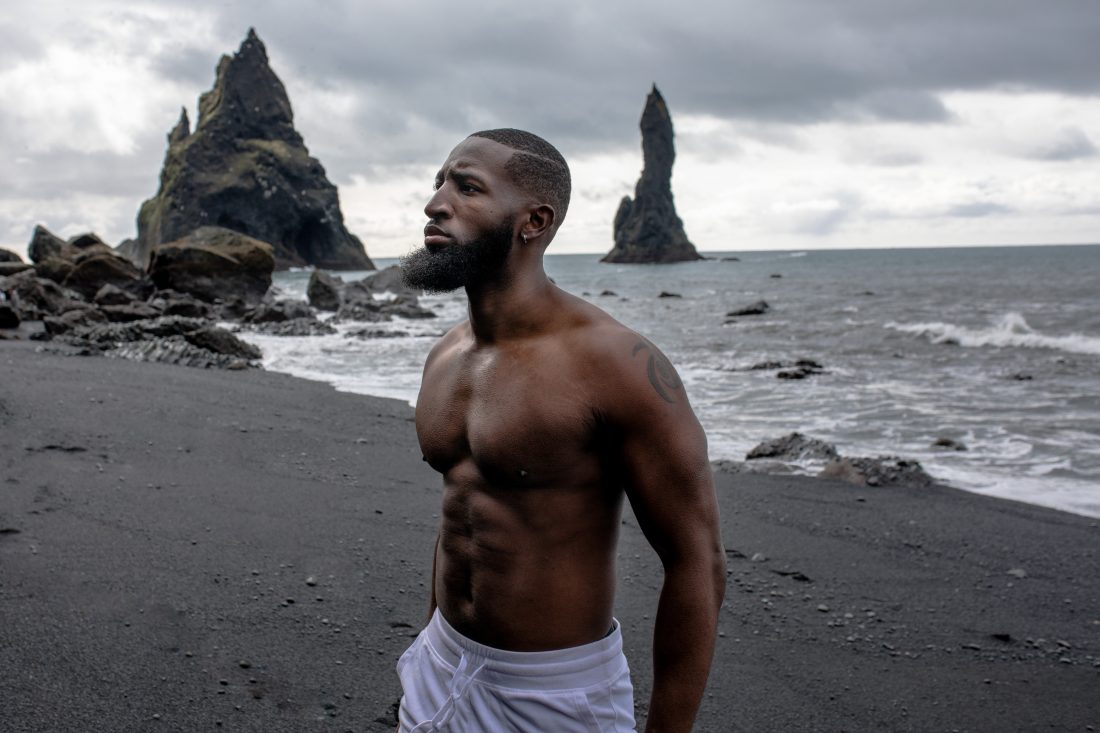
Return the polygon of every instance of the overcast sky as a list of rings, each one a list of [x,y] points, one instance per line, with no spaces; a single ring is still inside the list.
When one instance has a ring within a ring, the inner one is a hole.
[[[418,243],[434,173],[453,145],[473,130],[506,126],[532,130],[558,146],[572,165],[575,198],[552,252],[604,252],[611,247],[611,222],[621,196],[632,193],[641,165],[639,119],[650,84],[657,82],[673,114],[678,154],[672,189],[688,235],[700,250],[1100,242],[1100,4],[1095,0],[729,0],[721,2],[624,0],[537,2],[206,0],[85,0],[77,2],[6,3],[0,21],[0,245],[23,254],[35,222],[66,236],[93,229],[113,244],[135,234],[134,218],[142,200],[154,194],[170,128],[184,106],[194,122],[198,95],[211,86],[219,56],[235,51],[254,25],[291,98],[297,127],[340,191],[344,218],[374,257],[397,256]]]

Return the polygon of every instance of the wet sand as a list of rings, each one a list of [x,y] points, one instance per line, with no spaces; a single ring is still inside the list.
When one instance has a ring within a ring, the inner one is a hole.
[[[0,341],[0,718],[2,731],[390,731],[399,690],[393,664],[425,618],[430,557],[438,518],[439,479],[421,460],[407,403],[337,392],[325,385],[261,371],[214,371],[40,352],[36,343]],[[697,731],[1100,731],[1100,520],[946,489],[876,489],[801,477],[717,475],[730,581],[712,675]],[[659,563],[628,513],[622,529],[618,615],[623,624],[642,722],[650,684],[649,643],[661,574]]]

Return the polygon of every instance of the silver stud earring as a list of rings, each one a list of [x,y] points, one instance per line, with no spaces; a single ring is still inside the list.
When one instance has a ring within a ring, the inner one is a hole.
[[[523,241],[524,244],[527,244],[527,237],[526,233],[521,233],[521,237]]]

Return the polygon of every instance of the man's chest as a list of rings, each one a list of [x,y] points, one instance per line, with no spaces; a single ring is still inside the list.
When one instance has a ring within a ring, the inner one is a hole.
[[[487,482],[504,485],[555,483],[593,461],[597,423],[588,384],[572,365],[550,354],[531,351],[480,356],[462,355],[427,369],[416,409],[417,433],[424,456],[432,466],[444,474],[469,462]]]

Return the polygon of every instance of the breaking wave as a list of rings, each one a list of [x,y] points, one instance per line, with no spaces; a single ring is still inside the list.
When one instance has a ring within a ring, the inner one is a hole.
[[[1010,312],[1000,317],[992,326],[982,329],[974,329],[941,322],[902,324],[891,321],[884,325],[890,329],[922,336],[937,344],[949,343],[967,347],[1016,347],[1049,349],[1079,354],[1100,355],[1100,338],[1079,334],[1055,336],[1040,333],[1031,328],[1020,313]]]

